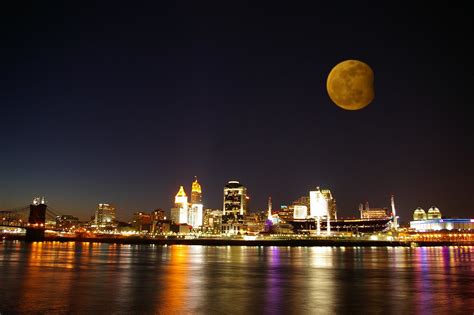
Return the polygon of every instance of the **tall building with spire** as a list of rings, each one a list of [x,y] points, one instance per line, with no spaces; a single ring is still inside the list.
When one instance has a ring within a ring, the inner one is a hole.
[[[202,193],[201,186],[198,181],[196,176],[192,185],[191,200],[191,204],[190,208],[188,212],[188,222],[186,222],[195,228],[203,226],[203,214]]]
[[[180,186],[179,190],[175,197],[175,205],[178,206],[182,206],[183,204],[187,204],[188,197],[187,196],[184,190],[184,187],[182,186]]]
[[[193,204],[201,204],[202,202],[202,193],[201,186],[198,181],[197,177],[195,175],[195,179],[193,183],[192,183],[191,202]]]

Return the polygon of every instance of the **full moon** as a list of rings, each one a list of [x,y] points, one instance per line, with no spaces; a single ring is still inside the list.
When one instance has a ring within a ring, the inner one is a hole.
[[[327,81],[327,91],[330,98],[336,105],[346,110],[359,110],[371,103],[374,97],[374,86],[373,88],[374,75],[372,69],[366,63],[356,60],[346,60],[333,67],[328,76]]]

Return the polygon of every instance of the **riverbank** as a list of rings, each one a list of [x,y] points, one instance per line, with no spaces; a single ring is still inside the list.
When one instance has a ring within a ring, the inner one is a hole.
[[[78,242],[101,243],[128,244],[152,244],[161,246],[166,245],[192,245],[215,246],[288,246],[292,247],[297,246],[322,246],[345,247],[418,247],[441,246],[474,246],[474,242],[470,241],[396,241],[348,239],[258,239],[254,240],[234,239],[208,238],[185,239],[183,238],[150,238],[128,237],[97,237],[93,238],[87,237],[46,237],[44,241],[49,242]],[[2,237],[5,240],[16,240],[25,241],[24,236],[17,236],[10,235]]]

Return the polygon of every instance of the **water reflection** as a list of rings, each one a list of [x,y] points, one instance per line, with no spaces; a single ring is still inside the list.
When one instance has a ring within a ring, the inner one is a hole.
[[[42,243],[2,242],[0,246],[0,313],[30,312],[69,313],[198,313],[204,314],[223,313],[249,314],[321,313],[327,314],[352,312],[365,313],[445,313],[456,310],[468,314],[474,312],[474,247],[391,248],[277,247],[231,247],[128,245],[85,243]]]

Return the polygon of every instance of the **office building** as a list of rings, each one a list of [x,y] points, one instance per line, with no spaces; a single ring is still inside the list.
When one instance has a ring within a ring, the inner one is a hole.
[[[191,205],[188,209],[188,219],[187,223],[193,227],[193,228],[202,227],[203,223],[203,205],[201,204],[191,204]]]
[[[206,209],[204,212],[203,224],[205,232],[213,234],[220,234],[221,232],[222,218],[223,212],[222,210],[214,209]]]
[[[307,206],[303,205],[294,205],[290,207],[294,208],[293,209],[293,217],[295,220],[299,220],[306,219],[308,216],[308,210]]]
[[[247,189],[237,181],[229,181],[227,185],[224,188],[224,192],[223,215],[227,216],[231,215],[235,217],[238,215],[242,216],[248,213],[248,202]]]
[[[202,191],[201,186],[198,181],[196,176],[194,183],[192,183],[191,204],[188,210],[188,219],[187,223],[194,228],[198,228],[203,226],[203,212],[202,195]]]
[[[195,181],[192,183],[191,202],[193,204],[202,204],[202,193],[201,186],[198,181],[197,178],[198,177],[195,177]]]
[[[141,232],[150,232],[152,231],[153,223],[153,212],[152,214],[148,214],[144,212],[137,212],[133,214],[133,219],[131,223],[132,228],[136,231]]]
[[[159,208],[152,211],[152,215],[153,221],[159,221],[166,220],[166,214],[164,210]]]
[[[95,218],[95,226],[99,229],[108,227],[112,227],[115,223],[116,219],[116,209],[113,205],[106,203],[100,203],[97,208]]]
[[[75,217],[71,215],[60,215],[62,216],[57,216],[56,219],[55,224],[56,228],[63,229],[68,229],[76,227],[78,227],[79,221],[78,217]]]
[[[309,208],[310,210],[310,197],[308,196],[301,196],[301,197],[294,201],[293,204],[293,205],[297,205],[306,206],[308,210]]]
[[[179,190],[175,197],[175,204],[174,208],[171,209],[171,220],[176,223],[183,224],[189,223],[188,222],[188,198],[184,190],[184,186],[180,186]]]
[[[289,206],[284,205],[280,205],[280,210],[278,210],[277,216],[279,220],[280,221],[287,222],[293,220],[294,216],[294,211],[293,206],[287,207]],[[271,220],[274,221],[274,218]]]

